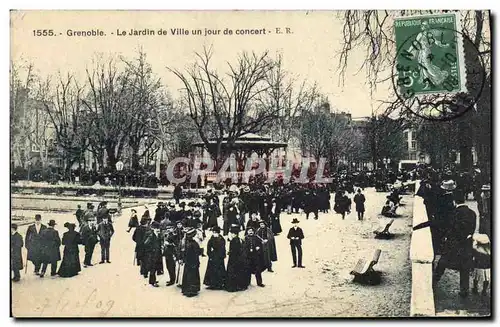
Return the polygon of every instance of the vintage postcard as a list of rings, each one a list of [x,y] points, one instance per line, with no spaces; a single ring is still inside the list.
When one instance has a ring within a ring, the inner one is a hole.
[[[492,158],[491,29],[489,10],[202,11],[10,11],[10,62],[11,316],[16,318],[85,317],[139,318],[314,317],[370,318],[375,317],[491,317],[491,162]]]

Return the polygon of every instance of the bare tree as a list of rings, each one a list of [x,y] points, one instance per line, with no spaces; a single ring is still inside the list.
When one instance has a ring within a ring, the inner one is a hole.
[[[384,11],[373,10],[361,11],[349,10],[341,13],[344,24],[342,48],[338,55],[339,60],[340,82],[344,81],[350,56],[355,49],[363,48],[365,52],[365,57],[358,70],[365,70],[372,91],[381,83],[389,80],[392,76],[391,68],[396,52],[393,31],[393,17],[423,14],[443,13],[443,10],[418,10]],[[476,77],[478,69],[483,70],[479,73],[486,76],[486,83],[476,107],[477,111],[471,110],[458,120],[460,126],[457,137],[461,145],[461,163],[463,169],[471,168],[472,164],[471,148],[473,144],[481,149],[480,156],[484,163],[490,162],[489,153],[491,148],[489,135],[479,134],[474,131],[479,130],[491,131],[491,125],[488,125],[489,119],[483,119],[490,116],[491,108],[490,94],[491,68],[490,69],[491,45],[489,33],[489,11],[465,11],[462,18],[462,31],[464,35],[470,42],[465,42],[465,59],[467,67],[472,67],[467,73],[467,80],[473,82],[477,90],[479,82]],[[400,117],[416,119],[413,115],[408,115],[408,111],[401,100],[394,95],[388,99],[382,99],[386,115],[394,114]],[[448,106],[451,100],[441,101],[444,106]],[[484,128],[470,128],[474,125],[480,125]],[[485,62],[484,68],[477,63]],[[465,120],[474,124],[465,124]],[[478,53],[473,47],[479,49]]]
[[[126,65],[126,74],[130,76],[130,81],[129,90],[125,96],[130,98],[129,101],[132,102],[131,110],[123,110],[123,112],[128,118],[128,146],[130,147],[132,156],[132,169],[139,169],[139,159],[147,153],[151,154],[155,152],[152,148],[154,144],[160,145],[155,140],[161,140],[153,128],[153,124],[158,122],[158,115],[162,102],[162,87],[161,80],[154,75],[151,65],[147,62],[145,52],[140,48],[137,57],[132,62],[123,57],[121,59]]]
[[[227,62],[228,72],[225,78],[211,67],[211,61],[213,54],[212,49],[204,48],[203,53],[195,53],[197,61],[192,67],[183,72],[179,70],[169,68],[181,81],[184,87],[183,92],[184,99],[188,106],[190,116],[194,123],[203,142],[209,149],[210,139],[216,139],[216,147],[211,153],[219,165],[224,157],[231,149],[237,138],[247,133],[257,133],[279,115],[279,108],[264,106],[259,99],[271,86],[266,82],[269,75],[275,67],[275,63],[269,56],[267,51],[261,54],[251,53],[243,53],[238,57],[236,65]],[[223,138],[227,138],[227,151],[223,154],[222,147]]]
[[[20,163],[25,169],[30,159],[30,149],[26,149],[28,142],[28,138],[30,127],[30,119],[29,102],[34,92],[35,75],[33,65],[29,63],[21,63],[11,62],[10,67],[10,140],[12,150],[12,154],[14,161]]]
[[[52,129],[55,131],[55,136],[57,140],[57,146],[61,149],[64,162],[64,166],[67,176],[73,164],[78,161],[80,167],[85,152],[89,144],[88,140],[91,132],[91,122],[83,105],[83,98],[85,94],[85,87],[77,82],[73,75],[69,73],[64,76],[60,74],[57,82],[51,95],[51,101],[44,101],[45,113],[50,120]]]
[[[306,79],[300,82],[288,72],[284,70],[283,63],[283,58],[280,53],[275,61],[275,67],[267,78],[267,82],[270,86],[268,90],[260,99],[264,107],[275,108],[279,113],[279,119],[274,120],[273,124],[267,128],[272,135],[279,141],[289,143],[292,137],[299,138],[298,134],[301,117],[307,112],[311,111],[315,105],[319,102],[320,95],[316,84],[308,85]]]
[[[102,160],[102,151],[105,150],[107,158],[107,166],[114,171],[115,164],[120,158],[128,140],[129,132],[128,128],[130,123],[129,118],[124,112],[131,112],[134,108],[135,102],[130,92],[130,88],[133,83],[132,77],[129,70],[120,70],[115,60],[112,57],[105,62],[101,58],[95,61],[94,66],[91,70],[87,69],[86,74],[89,91],[87,96],[83,101],[84,106],[88,109],[92,121],[91,148],[101,162]]]

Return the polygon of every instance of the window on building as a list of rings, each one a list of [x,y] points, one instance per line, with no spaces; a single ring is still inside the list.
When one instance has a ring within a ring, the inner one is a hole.
[[[416,140],[412,139],[411,142],[410,146],[410,150],[416,150],[417,144]]]
[[[415,153],[410,153],[409,156],[409,160],[417,160],[417,154]]]

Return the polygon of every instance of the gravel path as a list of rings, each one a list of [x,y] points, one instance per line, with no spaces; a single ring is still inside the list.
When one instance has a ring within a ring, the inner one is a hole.
[[[178,288],[164,286],[168,276],[159,276],[160,288],[151,288],[139,274],[138,267],[132,265],[134,244],[126,230],[130,210],[124,210],[124,214],[115,223],[116,234],[111,245],[111,263],[84,269],[78,276],[68,279],[46,276],[43,280],[33,274],[33,267],[30,262],[27,275],[22,274],[22,282],[12,285],[12,299],[13,315],[20,317],[86,316],[97,317],[154,317],[271,317],[353,317],[408,316],[410,311],[411,271],[409,251],[413,197],[407,194],[403,199],[404,206],[397,210],[402,216],[396,219],[390,231],[398,235],[392,240],[375,240],[372,233],[379,225],[378,214],[386,194],[366,188],[365,193],[367,199],[365,221],[357,221],[355,211],[342,220],[340,214],[320,214],[319,220],[305,220],[305,214],[281,215],[281,221],[284,232],[276,238],[279,259],[273,266],[275,273],[263,272],[264,288],[256,287],[254,276],[250,287],[246,292],[233,293],[205,290],[203,285],[198,297],[190,298],[183,297]],[[349,274],[360,257],[370,257],[377,247],[383,251],[375,269],[382,272],[382,283],[377,286],[362,286],[353,284]],[[286,234],[294,217],[299,218],[306,237],[303,244],[305,269],[293,269],[289,245]],[[67,214],[47,214],[43,220],[56,219],[61,235],[64,230],[62,226],[66,220],[74,221],[74,216]],[[202,279],[206,269],[206,258],[201,258],[200,274]],[[94,263],[100,260],[100,249],[97,245],[93,259]],[[21,227],[20,231],[24,238],[26,227]],[[80,255],[83,260],[84,253],[81,247]]]

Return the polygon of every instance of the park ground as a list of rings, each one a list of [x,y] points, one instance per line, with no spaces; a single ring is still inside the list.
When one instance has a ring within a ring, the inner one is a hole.
[[[373,188],[366,188],[365,193],[367,199],[365,219],[359,222],[354,211],[344,219],[331,211],[327,214],[320,213],[319,220],[306,219],[304,214],[281,214],[283,233],[276,237],[278,261],[273,264],[274,273],[263,272],[264,288],[257,287],[254,276],[250,288],[245,292],[232,293],[202,289],[197,297],[189,298],[183,296],[176,286],[165,287],[169,274],[159,276],[160,288],[149,287],[146,279],[140,276],[138,267],[133,264],[134,244],[131,238],[132,234],[126,232],[130,209],[124,210],[122,216],[115,220],[115,233],[111,245],[111,263],[82,269],[79,275],[69,279],[46,276],[42,279],[33,274],[33,265],[29,261],[27,274],[22,273],[21,282],[12,284],[12,312],[15,317],[315,317],[405,317],[410,313],[411,279],[411,264],[409,258],[412,218],[413,195],[405,195],[391,230],[397,236],[391,240],[375,240],[373,231],[387,220],[379,215],[386,193],[377,193]],[[352,283],[352,277],[349,273],[361,257],[370,258],[376,248],[383,250],[379,262],[374,268],[382,273],[382,283],[376,286],[365,286]],[[305,269],[292,268],[292,259],[286,234],[293,218],[298,218],[305,235],[303,246]],[[63,223],[76,220],[72,213],[46,213],[42,216],[45,223],[50,219],[55,219],[60,234],[64,233]],[[204,277],[207,261],[206,257],[201,259],[200,276]],[[92,261],[97,264],[100,259],[100,249],[97,245]],[[24,238],[27,226],[22,226],[19,231]],[[144,207],[139,205],[137,214],[142,215]],[[79,252],[83,262],[83,247]]]

